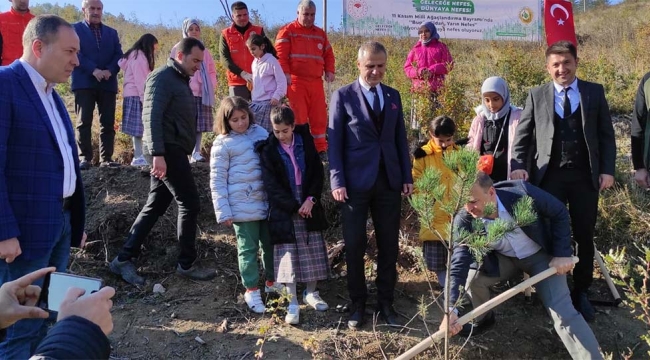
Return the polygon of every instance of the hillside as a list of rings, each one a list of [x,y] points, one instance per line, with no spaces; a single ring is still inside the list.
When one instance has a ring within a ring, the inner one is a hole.
[[[175,205],[162,217],[147,240],[139,266],[149,282],[144,290],[128,285],[109,272],[107,265],[124,241],[129,228],[145,201],[149,185],[148,173],[131,167],[112,169],[95,168],[83,173],[87,203],[89,245],[86,250],[76,252],[71,260],[70,272],[100,277],[118,290],[114,308],[115,329],[111,336],[114,359],[251,359],[259,353],[265,358],[371,359],[393,358],[437,328],[441,314],[435,305],[425,308],[440,291],[431,274],[422,270],[418,262],[417,218],[406,202],[402,214],[396,307],[404,320],[410,319],[409,327],[397,332],[366,326],[365,331],[351,332],[344,326],[347,315],[331,310],[321,314],[303,308],[300,326],[284,326],[282,306],[274,313],[260,317],[248,313],[241,297],[243,290],[238,278],[236,240],[231,229],[216,224],[212,208],[207,165],[199,164],[193,168],[201,200],[201,213],[199,217],[198,248],[200,261],[219,269],[219,277],[211,282],[199,283],[181,279],[173,275],[176,253],[176,210]],[[629,117],[639,79],[650,67],[650,1],[627,1],[621,4],[576,14],[576,25],[580,43],[579,76],[605,85],[609,104],[616,117],[615,124],[619,154],[616,173],[617,187],[603,193],[600,205],[597,246],[607,259],[626,302],[618,308],[598,307],[597,319],[592,326],[604,352],[615,358],[641,358],[650,348],[648,342],[639,338],[650,331],[650,317],[647,312],[649,294],[636,296],[634,291],[642,291],[643,269],[650,271],[650,250],[645,261],[636,261],[640,273],[633,273],[632,261],[639,253],[633,245],[650,245],[650,194],[633,186],[630,178],[629,139]],[[523,105],[528,88],[547,81],[542,44],[445,40],[455,59],[454,70],[448,78],[440,110],[417,113],[423,120],[444,112],[461,123],[461,138],[472,117],[472,108],[479,103],[479,87],[486,77],[499,74],[509,81],[514,104]],[[451,340],[458,359],[563,359],[568,357],[539,301],[529,304],[518,296],[497,310],[498,326],[479,337]],[[105,14],[105,22],[118,30],[125,50],[142,34],[150,32],[159,39],[161,50],[156,62],[160,65],[181,35],[180,26],[146,25],[120,14]],[[385,82],[401,91],[406,115],[419,96],[409,94],[410,83],[401,70],[404,60],[415,39],[380,38],[389,50],[389,64]],[[356,51],[363,38],[349,37],[333,32],[330,37],[337,59],[337,81],[327,88],[328,93],[357,77]],[[339,255],[332,258],[332,278],[320,285],[321,294],[332,308],[347,301],[344,260]],[[214,56],[218,56],[218,33],[228,23],[223,18],[215,24],[203,24],[203,40]],[[74,6],[34,6],[34,13],[55,13],[71,21],[80,20],[81,12]],[[130,140],[119,132],[116,141],[116,159],[126,164],[131,160]],[[598,274],[592,298],[606,300],[611,298],[602,276]],[[341,229],[336,224],[325,234],[331,252],[341,238]],[[370,230],[371,243],[366,265],[371,280],[376,271],[371,264],[375,257],[374,234]],[[263,24],[273,38],[279,24],[265,24],[263,15],[251,10],[255,22]],[[224,67],[219,64],[218,99],[227,93]],[[422,354],[421,359],[441,359],[440,349],[435,347]],[[74,107],[67,83],[57,88],[66,98],[69,109]],[[168,291],[161,295],[151,294],[153,283],[162,283]],[[204,152],[210,151],[212,136],[204,136]],[[330,201],[329,216],[335,220],[337,211]],[[121,116],[121,103],[118,99],[117,123]],[[646,317],[638,317],[645,301]],[[627,247],[627,254],[617,252],[621,247]],[[195,340],[197,336],[207,343],[201,344]]]

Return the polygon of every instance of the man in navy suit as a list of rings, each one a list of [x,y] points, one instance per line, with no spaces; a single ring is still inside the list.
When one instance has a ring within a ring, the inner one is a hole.
[[[455,304],[459,297],[459,287],[465,285],[468,277],[472,279],[469,285],[469,295],[475,309],[490,299],[490,287],[498,282],[512,278],[522,271],[534,276],[552,267],[557,268],[557,273],[534,285],[538,295],[554,323],[555,330],[573,359],[602,359],[597,340],[586,321],[573,305],[565,275],[573,268],[569,213],[563,204],[552,195],[524,181],[506,181],[494,184],[488,174],[480,172],[470,191],[469,200],[464,210],[455,217],[453,229],[457,233],[463,230],[467,232],[484,231],[482,224],[478,230],[476,219],[480,219],[484,225],[499,219],[508,222],[513,221],[515,203],[527,196],[531,198],[538,219],[531,225],[516,229],[489,245],[492,250],[482,259],[475,259],[467,246],[460,245],[454,246],[450,270],[450,304]],[[456,323],[457,313],[454,308],[449,315],[449,330],[452,335],[459,333],[464,336],[476,335],[495,323],[493,311],[476,319],[473,325],[467,324],[462,327]],[[444,330],[448,324],[444,320],[439,329]],[[480,260],[481,266],[477,270],[475,260]]]
[[[80,166],[82,170],[89,169],[93,158],[91,139],[93,114],[96,103],[98,108],[100,125],[100,140],[99,144],[100,166],[117,167],[118,163],[112,161],[114,146],[115,128],[114,130],[117,87],[117,75],[119,71],[118,61],[123,55],[118,35],[115,29],[102,24],[103,3],[99,0],[83,0],[82,5],[84,20],[74,24],[74,28],[80,40],[81,49],[79,55],[80,66],[73,71],[71,88],[75,95],[75,109],[77,116],[77,142],[81,156]]]
[[[54,84],[67,82],[73,70],[78,64],[79,39],[71,25],[57,16],[42,14],[29,22],[23,36],[23,56],[6,67],[0,67],[0,167],[0,284],[17,279],[26,274],[53,265],[60,273],[66,270],[71,246],[80,247],[84,244],[85,201],[71,122],[64,104],[54,89]],[[41,319],[28,319],[19,321],[7,329],[7,338],[0,345],[0,359],[28,359],[46,330],[45,321]],[[41,285],[39,280],[34,285]]]
[[[375,230],[378,253],[377,260],[378,264],[376,282],[378,293],[378,314],[389,326],[398,326],[396,314],[392,306],[397,275],[396,263],[399,250],[398,243],[401,202],[400,193],[406,197],[413,192],[413,182],[401,98],[398,91],[381,83],[386,70],[387,54],[385,47],[377,42],[367,42],[359,48],[357,64],[360,74],[358,80],[337,90],[332,96],[330,104],[328,136],[329,146],[328,153],[332,194],[335,200],[342,203],[342,217],[343,235],[346,246],[346,259],[348,274],[348,290],[352,301],[351,316],[348,322],[349,328],[356,329],[363,325],[367,295],[365,279],[364,259],[367,243],[366,225],[368,213],[370,209]]]

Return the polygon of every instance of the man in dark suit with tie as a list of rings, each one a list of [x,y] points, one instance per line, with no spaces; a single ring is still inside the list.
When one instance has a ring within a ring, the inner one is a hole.
[[[351,315],[347,325],[354,330],[363,325],[367,293],[365,280],[364,257],[367,245],[366,225],[368,213],[370,209],[375,230],[378,253],[377,260],[378,264],[376,282],[378,293],[378,314],[388,325],[398,326],[396,315],[392,306],[397,275],[396,263],[399,250],[398,243],[401,201],[400,193],[407,197],[414,190],[400,92],[381,83],[386,70],[387,54],[385,47],[377,42],[367,42],[359,48],[357,64],[360,74],[358,80],[337,90],[332,95],[330,104],[328,136],[329,146],[328,153],[332,194],[335,200],[342,203],[342,217],[343,235],[346,247],[346,261],[348,273],[348,289],[352,302]]]
[[[597,215],[599,192],[612,186],[614,182],[616,147],[612,121],[602,85],[576,79],[578,60],[576,46],[568,41],[560,41],[550,46],[546,51],[546,68],[554,81],[530,90],[515,136],[512,151],[511,178],[527,180],[552,194],[564,203],[568,203],[573,231],[573,238],[577,245],[579,261],[574,270],[572,298],[575,306],[588,321],[593,321],[595,313],[587,297],[587,292],[593,280],[593,263],[594,251],[593,238]]]
[[[82,0],[82,7],[84,20],[73,25],[80,39],[79,66],[73,71],[71,88],[75,95],[75,110],[77,114],[77,142],[81,156],[80,166],[82,170],[90,169],[93,158],[93,152],[91,140],[93,115],[96,104],[99,112],[100,129],[99,146],[100,166],[107,167],[116,167],[120,165],[112,160],[114,147],[115,129],[114,130],[117,87],[117,75],[119,71],[118,61],[123,55],[118,35],[116,30],[102,23],[103,5],[100,0]]]
[[[59,17],[52,15],[40,15],[29,22],[23,35],[23,56],[8,66],[0,68],[0,159],[0,285],[42,268],[53,266],[60,272],[66,272],[71,246],[82,247],[85,240],[85,202],[72,125],[64,103],[54,89],[55,84],[67,82],[73,70],[78,64],[79,39],[71,25]],[[0,345],[0,359],[28,359],[48,328],[43,318],[20,320],[7,329],[7,337]],[[42,278],[33,284],[41,286]]]

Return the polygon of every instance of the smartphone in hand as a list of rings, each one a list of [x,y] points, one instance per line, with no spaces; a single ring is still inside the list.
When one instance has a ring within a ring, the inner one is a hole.
[[[38,306],[47,310],[58,312],[69,288],[75,287],[85,290],[84,296],[89,295],[99,290],[103,285],[103,281],[100,279],[87,277],[65,273],[55,272],[47,274],[44,280],[42,288],[38,302]]]

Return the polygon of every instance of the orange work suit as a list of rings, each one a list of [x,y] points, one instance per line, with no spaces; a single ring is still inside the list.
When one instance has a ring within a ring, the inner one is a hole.
[[[35,16],[28,11],[24,14],[16,11],[12,8],[8,11],[0,14],[0,34],[2,37],[2,47],[0,55],[1,61],[0,65],[5,66],[10,64],[14,61],[22,56],[23,50],[22,39],[23,33],[29,21]]]
[[[291,74],[291,84],[288,88],[287,94],[291,107],[295,114],[297,124],[309,123],[316,147],[318,152],[323,152],[327,150],[326,132],[328,120],[322,77],[325,72],[335,73],[335,60],[333,50],[325,32],[321,28],[314,26],[308,28],[303,26],[296,20],[282,27],[278,32],[275,45],[280,64],[285,74]]]

